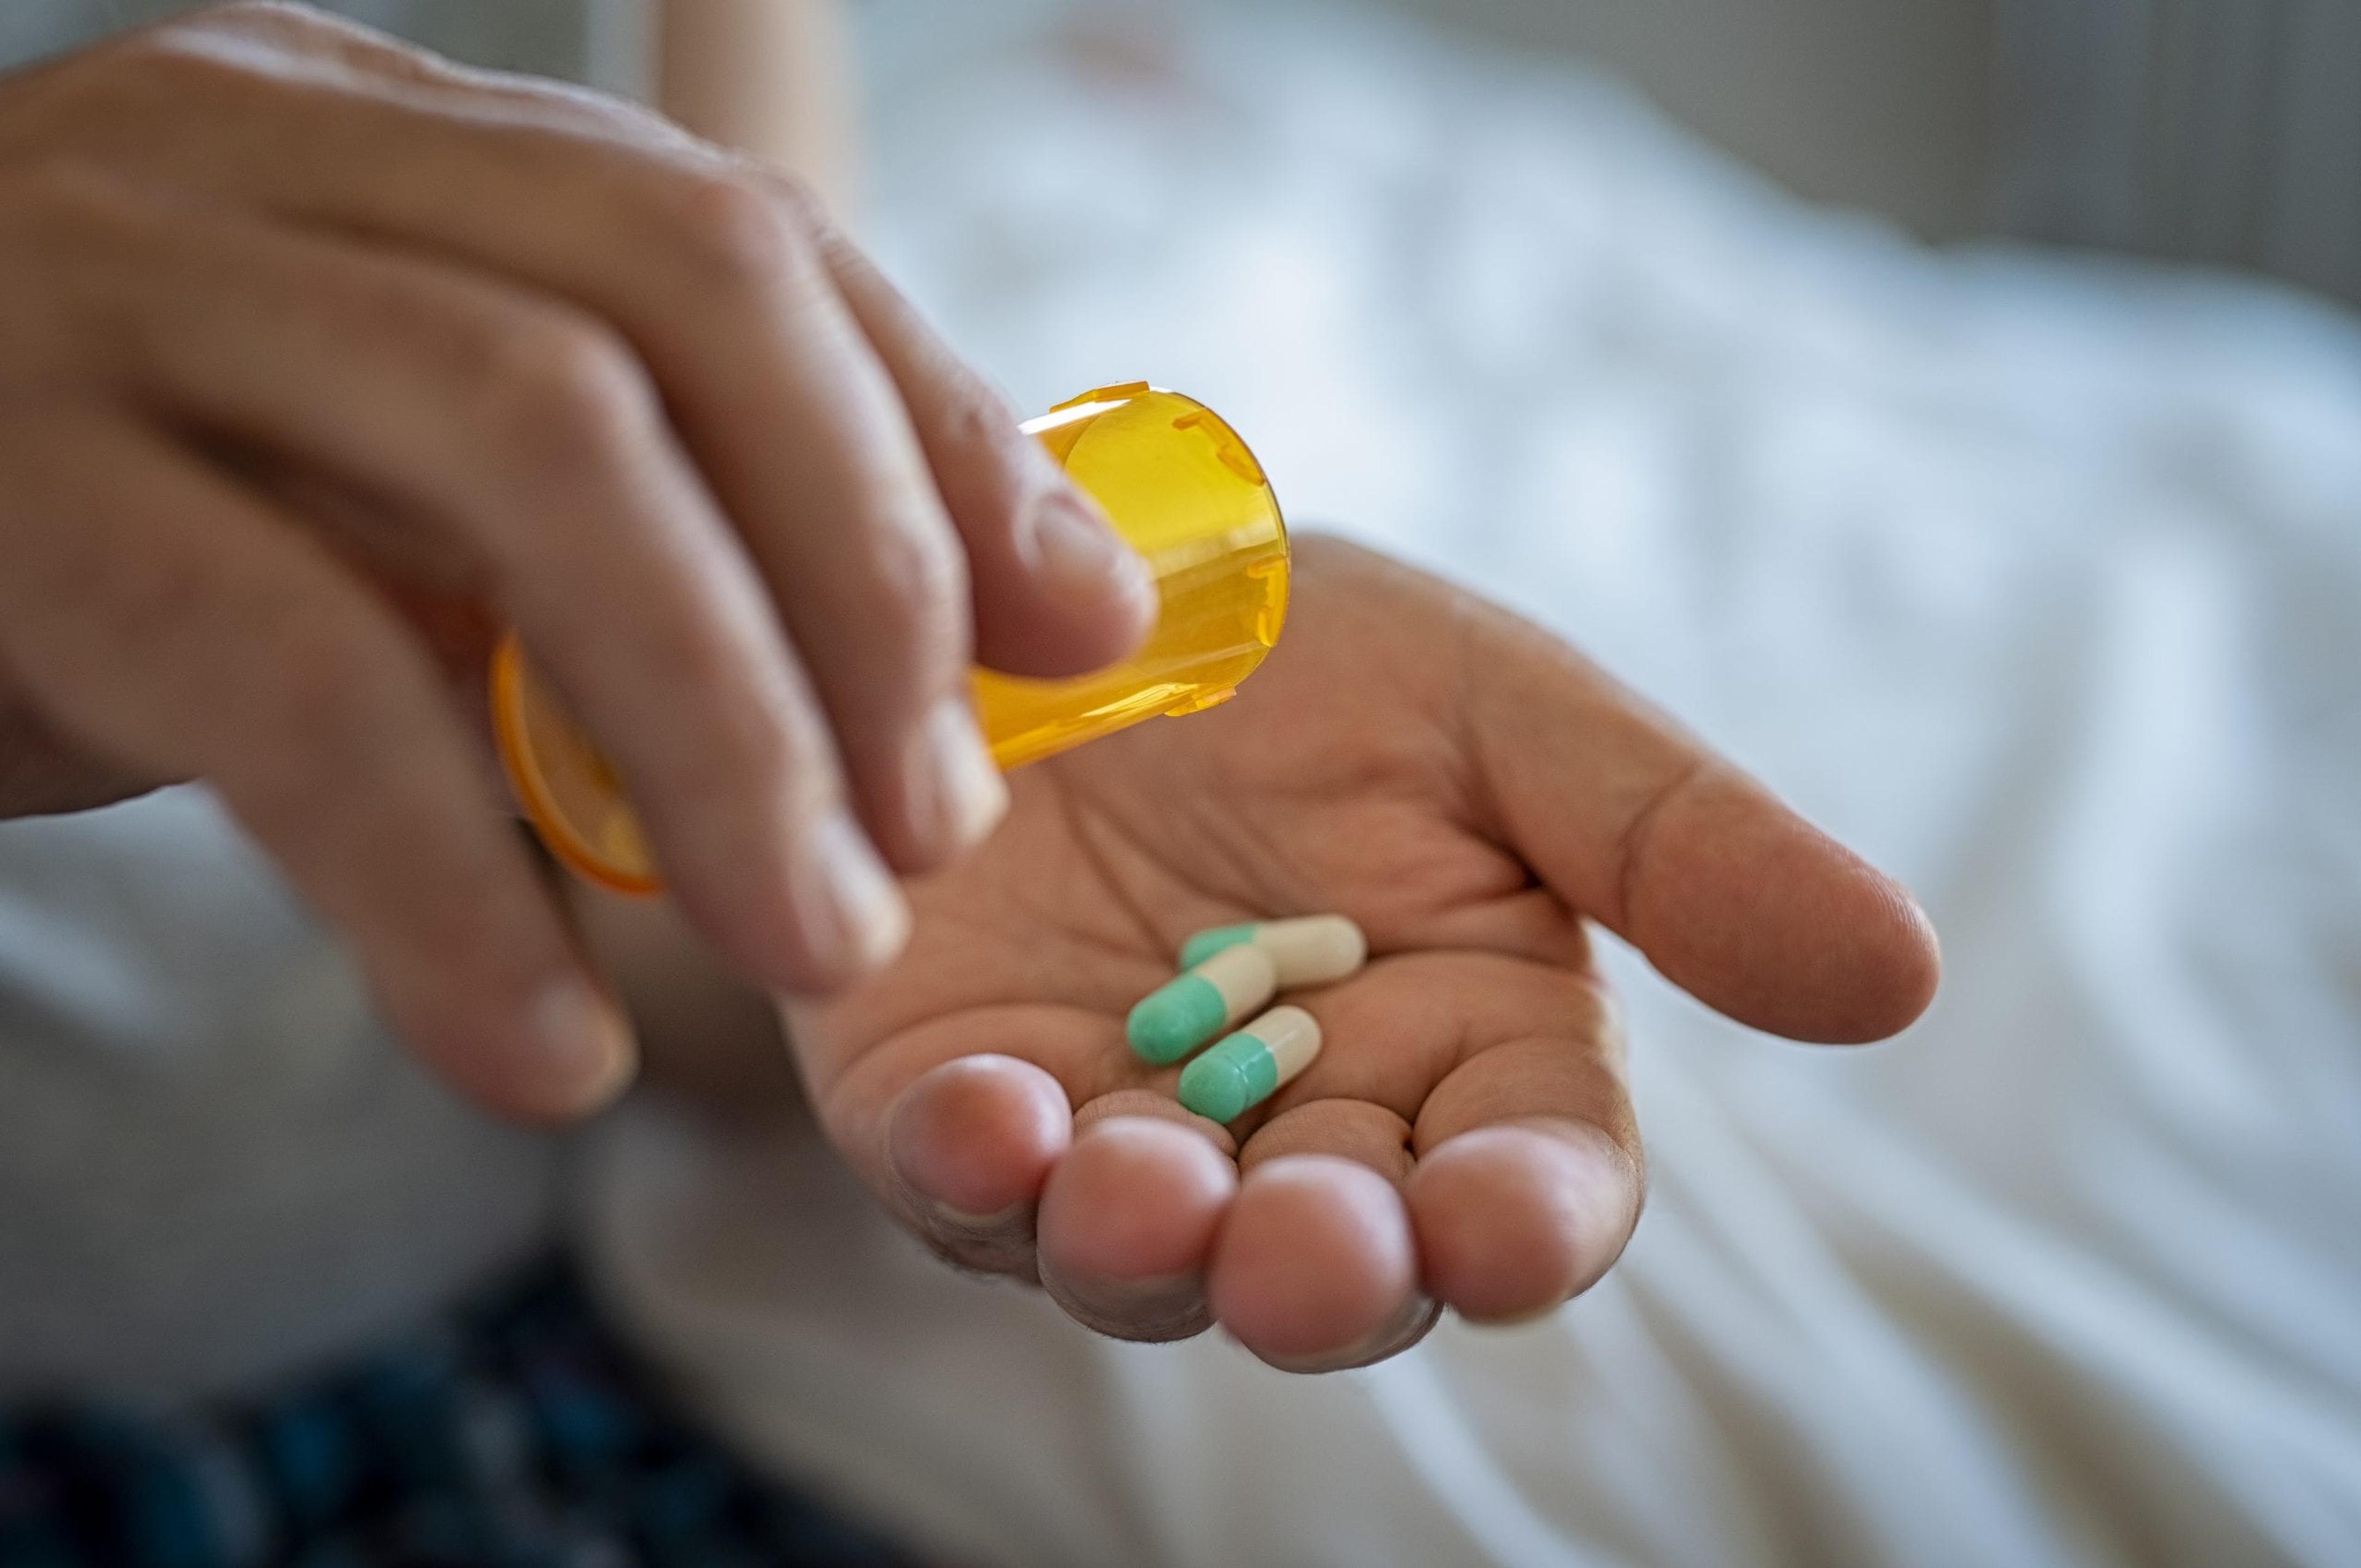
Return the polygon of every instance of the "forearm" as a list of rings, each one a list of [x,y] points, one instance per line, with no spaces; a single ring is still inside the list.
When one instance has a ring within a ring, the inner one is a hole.
[[[804,180],[839,214],[846,210],[853,171],[855,91],[844,16],[837,0],[664,0],[657,38],[657,81],[660,106],[669,117],[708,140],[746,151]]]

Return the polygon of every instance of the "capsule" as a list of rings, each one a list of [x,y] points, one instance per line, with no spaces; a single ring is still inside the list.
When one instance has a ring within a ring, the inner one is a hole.
[[[1323,1043],[1319,1023],[1302,1008],[1284,1004],[1268,1012],[1239,1031],[1229,1035],[1188,1064],[1181,1075],[1178,1091],[1180,1102],[1192,1113],[1226,1124],[1267,1099],[1305,1069],[1316,1058]]]
[[[1189,938],[1180,950],[1180,962],[1184,970],[1195,967],[1218,952],[1249,943],[1271,958],[1280,989],[1329,983],[1360,970],[1367,959],[1367,940],[1356,924],[1344,916],[1331,914],[1219,927],[1202,930]]]
[[[1137,1055],[1161,1066],[1177,1061],[1264,1006],[1275,993],[1279,981],[1271,959],[1257,946],[1240,945],[1222,949],[1141,1000],[1131,1011],[1126,1021],[1126,1037]]]

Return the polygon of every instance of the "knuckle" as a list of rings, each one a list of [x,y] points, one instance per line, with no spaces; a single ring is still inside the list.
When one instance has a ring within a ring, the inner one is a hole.
[[[668,792],[669,804],[686,819],[715,823],[754,820],[787,822],[807,828],[842,809],[849,790],[840,758],[816,706],[797,705],[791,713],[773,715],[770,723],[716,721],[707,729],[700,765]]]
[[[620,334],[592,320],[553,312],[509,318],[487,328],[473,375],[475,427],[534,483],[609,469],[617,453],[643,437],[656,419],[656,395],[645,371]]]
[[[152,117],[159,104],[192,98],[225,107],[247,108],[258,89],[327,86],[332,78],[320,74],[321,63],[392,68],[429,66],[434,57],[349,20],[278,0],[234,0],[125,34],[93,54],[106,69],[89,73],[96,91],[116,94],[134,119]]]
[[[937,666],[964,663],[968,581],[964,559],[944,528],[884,527],[873,532],[868,559],[876,599],[873,614],[896,634],[897,644],[909,650],[910,665],[932,674]]]
[[[696,273],[711,286],[741,293],[766,289],[801,266],[810,246],[809,230],[798,214],[782,196],[775,181],[757,174],[732,170],[702,172],[675,179],[668,192],[668,230],[678,251]]]
[[[1017,444],[1022,438],[1008,410],[988,388],[947,349],[932,357],[928,371],[941,391],[939,405],[942,436],[964,450],[997,449],[1013,455],[1022,450]]]
[[[27,140],[55,140],[61,135],[124,143],[152,133],[167,115],[222,112],[247,101],[272,74],[239,7],[171,20],[126,32],[33,75],[11,107],[11,121]]]
[[[77,132],[93,126],[119,145],[144,149],[172,135],[178,122],[236,123],[299,97],[305,89],[285,61],[252,37],[192,24],[149,28],[117,40],[64,83],[52,107]]]
[[[696,798],[696,810],[723,812],[750,799],[777,800],[799,818],[841,797],[843,786],[834,744],[807,677],[791,652],[751,645],[721,621],[697,614],[675,614],[637,626],[635,650],[643,669],[668,689],[706,694],[698,717],[708,762],[683,787]]]
[[[358,31],[350,25],[313,8],[283,0],[222,0],[174,23],[151,30],[168,34],[226,32],[274,38],[342,37]]]
[[[733,749],[742,760],[747,781],[774,792],[796,819],[812,821],[843,798],[844,784],[836,748],[818,705],[799,668],[789,670],[787,679],[748,712],[752,721],[736,736]]]
[[[770,787],[791,820],[807,824],[818,822],[844,807],[848,786],[840,756],[816,715],[791,731],[782,728],[756,740],[750,777]]]
[[[397,79],[428,82],[450,80],[456,75],[448,63],[428,50],[345,16],[280,0],[234,0],[194,17],[191,25],[298,59],[325,60],[379,72]]]
[[[256,74],[254,63],[245,57],[249,47],[236,35],[243,30],[215,25],[220,18],[212,15],[144,29],[124,37],[109,48],[104,58],[115,67],[110,75],[135,92],[173,96],[208,93],[225,84],[249,82]]]
[[[830,232],[833,226],[823,203],[813,187],[802,177],[782,170],[765,170],[757,177],[774,201],[804,226],[806,232],[816,235]]]
[[[190,20],[192,25],[213,24],[237,27],[243,26],[299,24],[318,25],[322,20],[315,11],[280,0],[223,0],[217,4],[204,8]]]
[[[849,238],[817,190],[797,176],[775,170],[763,170],[759,176],[762,187],[773,203],[792,221],[799,246],[816,261],[815,273],[840,280],[859,280],[891,293],[891,287],[863,250]]]
[[[1022,431],[1015,416],[993,388],[946,347],[928,353],[926,372],[936,387],[927,416],[934,424],[932,441],[959,455],[957,502],[964,525],[1006,535],[1023,527],[1029,508],[1045,490],[1062,485],[1058,466]]]

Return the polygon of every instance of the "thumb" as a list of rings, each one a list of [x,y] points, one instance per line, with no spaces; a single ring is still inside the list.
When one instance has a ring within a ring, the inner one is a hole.
[[[1471,739],[1501,838],[1562,899],[1636,946],[1670,981],[1741,1023],[1793,1038],[1846,1044],[1883,1038],[1907,1025],[1930,1003],[1940,972],[1934,929],[1906,890],[1788,809],[1767,790],[1551,635],[1502,612],[1477,626],[1470,654],[1495,677],[1473,685]]]

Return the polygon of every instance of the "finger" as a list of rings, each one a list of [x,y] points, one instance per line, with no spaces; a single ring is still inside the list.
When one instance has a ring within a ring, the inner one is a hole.
[[[1211,1235],[1236,1177],[1229,1163],[1237,1146],[1225,1129],[1182,1108],[1172,1096],[1177,1069],[1155,1073],[1159,1087],[1119,1088],[1084,1102],[1073,1114],[1071,1139],[1088,1151],[1075,1172],[1061,1178],[1056,1216],[1036,1233],[1056,1261],[1041,1263],[1038,1277],[1076,1320],[1104,1333],[1132,1340],[1162,1340],[1195,1333],[1213,1322],[1204,1274]],[[1178,1139],[1211,1150],[1217,1166],[1194,1152],[1180,1153]],[[1107,1141],[1093,1138],[1100,1128],[1110,1129]],[[1206,1173],[1229,1168],[1227,1179]]]
[[[206,777],[323,914],[351,935],[395,1029],[455,1084],[497,1109],[530,1115],[573,1115],[612,1096],[632,1062],[624,1022],[574,952],[521,846],[495,812],[429,658],[368,589],[284,521],[157,438],[92,406],[54,400],[0,419],[0,468],[10,474],[10,504],[0,516],[0,657],[46,712],[95,750],[165,776]]]
[[[730,245],[745,254],[723,269],[709,253],[687,269],[651,258],[646,278],[603,280],[602,307],[622,318],[644,297],[693,285],[705,299],[675,298],[670,312],[637,329],[653,343],[690,309],[731,319],[733,379],[710,404],[700,400],[705,362],[723,350],[717,337],[697,343],[698,371],[670,366],[672,404],[781,607],[824,701],[873,835],[895,867],[915,872],[935,868],[982,839],[1007,810],[1007,790],[976,726],[966,681],[972,653],[969,567],[896,390],[840,299],[796,212],[755,175],[696,176],[704,201],[730,209]],[[748,441],[739,410],[766,411],[760,444]]]
[[[781,345],[758,389],[749,389],[805,431],[809,456],[791,491],[768,464],[729,466],[726,452],[709,450],[705,459],[733,494],[734,510],[816,675],[864,804],[864,821],[897,868],[920,872],[941,865],[985,838],[1007,810],[1008,793],[976,723],[966,681],[973,652],[969,566],[900,403],[829,288],[817,276],[780,291],[768,311]]]
[[[1555,639],[1503,612],[1482,609],[1474,614],[1465,660],[1484,677],[1468,683],[1468,727],[1500,834],[1568,903],[1634,943],[1667,978],[1714,1007],[1756,1027],[1798,1038],[1847,1042],[1882,1038],[1908,1025],[1930,1002],[1940,970],[1933,930],[1905,891],[1818,830]]]
[[[1430,1092],[1413,1124],[1412,1146],[1418,1165],[1405,1186],[1429,1290],[1473,1321],[1513,1321],[1548,1310],[1588,1288],[1620,1257],[1636,1225],[1644,1192],[1644,1166],[1637,1128],[1620,1071],[1620,1025],[1602,1008],[1578,1033],[1509,1038],[1472,1053]]]
[[[168,35],[141,65],[203,128],[200,155],[151,133],[142,160],[288,214],[463,259],[574,302],[620,331],[653,375],[662,402],[780,605],[834,726],[869,832],[898,868],[923,871],[975,841],[1005,808],[1005,793],[973,728],[964,689],[972,646],[966,562],[896,389],[837,294],[801,211],[767,174],[671,135],[634,137],[587,122],[578,97],[508,92],[494,111],[465,83],[257,74],[203,49],[174,49]],[[256,120],[270,126],[269,157],[248,142]]]
[[[1426,1293],[1479,1321],[1512,1320],[1553,1308],[1594,1281],[1620,1254],[1636,1221],[1641,1193],[1641,1147],[1622,1074],[1620,1018],[1598,983],[1547,964],[1488,954],[1431,953],[1382,958],[1348,981],[1301,998],[1321,1022],[1325,1047],[1310,1069],[1273,1098],[1263,1124],[1250,1129],[1240,1160],[1250,1175],[1279,1157],[1340,1158],[1401,1183]]]
[[[940,1253],[963,1266],[1041,1278],[1082,1321],[1126,1337],[1161,1337],[1203,1321],[1198,1270],[1207,1241],[1201,1163],[1183,1156],[1159,1198],[1104,1197],[1126,1190],[1120,1172],[1102,1182],[1110,1152],[1132,1148],[1141,1119],[1165,1120],[1234,1178],[1227,1134],[1184,1113],[1171,1099],[1173,1071],[1158,1076],[1124,1046],[1120,1003],[1164,970],[1156,957],[1140,957],[1133,978],[1098,951],[1078,954],[1038,943],[1012,955],[1005,975],[1012,997],[1036,990],[1031,966],[1099,977],[1107,984],[1106,1009],[1024,1002],[976,1003],[953,1017],[909,1016],[905,1000],[935,965],[979,962],[972,931],[934,924],[895,970],[829,1006],[794,1008],[790,1025],[816,1107],[836,1146],[889,1205]],[[1116,1123],[1134,1129],[1109,1146],[1095,1140]],[[1023,846],[997,840],[987,854],[1018,853]]]
[[[940,493],[961,535],[972,581],[978,658],[990,667],[1030,676],[1060,676],[1099,668],[1131,652],[1148,630],[1156,614],[1156,591],[1144,563],[1038,442],[1023,433],[994,390],[960,359],[867,258],[815,213],[814,232],[835,283],[892,376],[910,413]]]
[[[1074,1136],[1074,1107],[1120,1085],[1129,1054],[1123,1047],[1119,1016],[1082,1008],[1027,1003],[978,1006],[948,1019],[906,1015],[904,1004],[930,967],[952,962],[942,944],[967,938],[929,927],[894,969],[833,1003],[790,1007],[787,1027],[817,1113],[836,1147],[881,1200],[941,1255],[964,1267],[1032,1277],[1035,1210],[1047,1172]]]
[[[1221,1232],[1209,1278],[1209,1303],[1222,1325],[1253,1354],[1287,1371],[1324,1371],[1367,1364],[1407,1347],[1433,1323],[1435,1307],[1419,1289],[1418,1256],[1407,1207],[1392,1184],[1362,1164],[1309,1153],[1268,1160],[1245,1179]]]
[[[1131,1003],[1170,975],[1169,962],[1151,948],[1136,951],[1054,934],[1009,942],[946,909],[920,921],[911,943],[895,965],[869,982],[825,1003],[792,1006],[788,1029],[818,1112],[838,1148],[879,1193],[892,1201],[897,1180],[882,1162],[889,1124],[913,1086],[948,1064],[974,1057],[1000,1056],[1046,1076],[1069,1116],[1117,1091],[1148,1088],[1155,1080],[1124,1041],[1124,1015]],[[1055,812],[1022,814],[977,857],[978,874],[1041,875],[1060,834]],[[940,986],[954,977],[966,977],[983,988],[961,982],[964,1004],[955,1014],[942,1014]],[[933,1193],[972,1212],[979,1199],[941,1189]],[[1073,997],[1065,1003],[1033,1000],[1044,996]]]
[[[613,334],[576,310],[432,261],[142,198],[115,184],[60,179],[8,207],[12,233],[35,236],[54,261],[57,309],[45,317],[56,357],[87,370],[94,363],[175,417],[342,477],[401,502],[421,526],[406,554],[433,554],[454,581],[500,604],[624,773],[682,901],[734,961],[775,987],[813,992],[844,982],[890,956],[907,925],[898,894],[852,818],[821,712],[777,630],[760,578],[673,437],[639,363]]]
[[[1236,1185],[1235,1168],[1194,1132],[1160,1118],[1120,1117],[1100,1121],[1080,1137],[1051,1174],[1040,1200],[1038,1261],[1042,1284],[1072,1317],[1101,1332],[1131,1340],[1159,1342],[1188,1337],[1211,1325],[1203,1271]]]
[[[922,1074],[896,1099],[885,1121],[883,1186],[889,1204],[938,1255],[960,1267],[1040,1282],[1079,1322],[1116,1337],[1159,1341],[1198,1332],[1211,1321],[1204,1301],[1202,1264],[1235,1177],[1223,1146],[1162,1115],[1170,1100],[1138,1090],[1103,1097],[1086,1120],[1072,1114],[1063,1088],[1042,1069],[1003,1055],[956,1057]],[[1131,1113],[1108,1114],[1113,1102],[1138,1100]]]
[[[1620,1256],[1635,1228],[1642,1188],[1640,1176],[1626,1152],[1592,1124],[1572,1121],[1537,1118],[1476,1128],[1433,1146],[1405,1187],[1428,1288],[1474,1322],[1514,1322],[1551,1310],[1597,1282]]]
[[[897,1099],[886,1117],[885,1168],[902,1215],[939,1255],[961,1267],[1034,1279],[1036,1215],[1041,1190],[1075,1135],[1074,1120],[1062,1087],[1038,1067],[1002,1055],[955,1058],[919,1076]]]
[[[1230,1160],[1238,1148],[1227,1130],[1183,1109],[1172,1094],[1178,1069],[1160,1069],[1155,1089],[1114,1089],[1074,1112],[1074,1144],[1082,1164],[1057,1179],[1060,1200],[1041,1223],[1041,1280],[1074,1320],[1117,1339],[1176,1339],[1211,1327],[1214,1312],[1206,1298],[1206,1256],[1238,1175]]]
[[[920,1025],[856,1050],[847,1047],[840,1009],[797,1009],[791,1024],[816,1106],[832,1141],[885,1204],[940,1255],[962,1267],[1038,1280],[1036,1247],[1049,1174],[1089,1133],[1111,1118],[1170,1118],[1226,1164],[1234,1146],[1224,1131],[1187,1114],[1172,1099],[1170,1080],[1157,1091],[1142,1086],[1148,1070],[1123,1046],[1119,1019],[1062,1006],[977,1007],[950,1020]],[[1119,1308],[1126,1294],[1119,1284],[1102,1286],[1091,1268],[1097,1219],[1069,1202],[1067,1236],[1080,1245],[1061,1287],[1077,1313],[1106,1332],[1118,1332],[1135,1318]],[[1118,1223],[1170,1227],[1172,1253],[1194,1255],[1199,1218],[1189,1203],[1158,1204],[1121,1216]],[[1170,1311],[1147,1311],[1149,1324],[1171,1322]]]
[[[946,503],[964,539],[975,580],[980,655],[987,664],[1016,674],[1049,676],[1082,673],[1119,658],[1144,636],[1156,609],[1153,586],[1137,557],[1115,536],[1098,510],[1021,430],[989,387],[961,362],[796,184],[773,179],[783,201],[801,212],[840,291],[905,398]],[[250,16],[234,6],[208,25],[299,52],[324,55],[364,72],[478,103],[493,99],[540,123],[566,126],[603,139],[656,147],[709,159],[713,149],[701,148],[635,104],[458,68],[362,27],[265,6]]]

